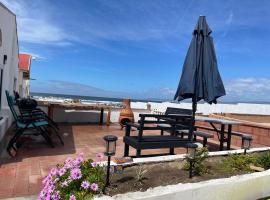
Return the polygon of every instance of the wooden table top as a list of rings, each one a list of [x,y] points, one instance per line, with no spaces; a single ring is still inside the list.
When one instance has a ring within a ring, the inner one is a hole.
[[[232,120],[222,119],[210,117],[200,116],[196,116],[195,119],[197,121],[202,121],[206,122],[219,124],[232,125],[236,125],[241,124],[241,122]]]
[[[105,109],[109,110],[113,108],[113,106],[106,105],[102,104],[91,104],[73,103],[60,103],[44,101],[38,101],[38,105],[41,106],[51,106],[55,108],[75,109],[78,110],[96,110]]]

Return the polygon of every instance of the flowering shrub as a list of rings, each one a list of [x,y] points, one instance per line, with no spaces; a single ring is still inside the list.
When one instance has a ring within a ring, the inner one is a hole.
[[[103,167],[99,166],[95,161],[94,163],[91,159],[87,160],[84,160],[84,156],[82,153],[75,159],[67,158],[63,165],[59,165],[51,170],[48,176],[44,178],[42,182],[43,188],[39,195],[38,200],[58,200],[62,199],[67,200],[72,200],[91,199],[96,194],[101,193],[105,185],[104,180],[105,173]],[[102,159],[103,155],[97,153],[97,159]]]

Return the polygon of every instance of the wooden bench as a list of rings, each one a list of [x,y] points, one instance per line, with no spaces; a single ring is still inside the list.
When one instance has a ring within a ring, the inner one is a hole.
[[[139,114],[140,120],[136,123],[127,123],[125,131],[125,136],[123,137],[123,141],[125,144],[124,152],[124,156],[129,156],[129,146],[130,146],[136,149],[136,157],[141,157],[141,150],[146,149],[154,149],[169,148],[169,152],[171,155],[174,154],[174,148],[179,147],[185,147],[187,143],[192,142],[192,138],[191,134],[188,138],[181,138],[176,135],[176,131],[183,129],[189,129],[192,123],[192,117],[189,115],[171,115],[173,116],[166,115],[144,114]],[[146,130],[162,130],[156,125],[161,124],[167,124],[171,125],[167,127],[166,130],[170,131],[171,135],[146,135],[144,134]],[[131,127],[136,127],[138,135],[131,136]],[[165,121],[164,119],[171,119]]]
[[[243,140],[245,136],[253,137],[252,136],[252,135],[245,133],[233,131],[231,133],[232,136],[236,136],[241,138],[243,144]],[[218,131],[222,131],[219,129],[215,129],[211,127],[203,126],[196,126],[197,130],[198,128],[201,129],[211,131],[217,132]],[[229,132],[225,130],[225,133],[227,133]]]

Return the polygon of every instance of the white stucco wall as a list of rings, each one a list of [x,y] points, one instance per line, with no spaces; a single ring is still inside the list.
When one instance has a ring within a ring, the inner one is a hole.
[[[196,183],[180,184],[154,188],[150,189],[145,192],[140,192],[128,193],[111,197],[106,196],[94,199],[99,200],[134,200],[138,199],[143,200],[177,200],[181,199],[196,200],[229,200],[227,199],[236,200],[252,200],[264,197],[270,196],[270,170],[266,170],[268,171],[236,176],[229,178],[222,179],[218,179]]]
[[[7,129],[10,125],[12,123],[13,119],[6,100],[5,90],[8,90],[12,94],[14,89],[18,90],[18,46],[16,16],[8,10],[0,2],[0,28],[2,32],[2,45],[0,48],[0,66],[3,70],[3,79],[2,86],[1,101],[1,105],[0,116],[5,117],[4,122],[0,122],[0,142]],[[3,64],[3,59],[4,55],[7,55],[7,59],[6,64]],[[16,78],[17,80],[16,88],[14,88],[14,78]]]
[[[249,114],[253,114],[270,115],[270,104],[262,104],[242,103],[238,103],[234,104],[224,103],[213,104],[211,105],[207,103],[199,103],[197,106],[197,111],[198,113],[202,113],[207,115],[213,113],[230,113]],[[160,111],[165,111],[167,107],[174,107],[191,109],[193,104],[189,103],[175,103],[165,102],[161,103],[149,102],[150,105],[152,110],[156,109]],[[132,102],[131,105],[132,108],[145,108],[146,110],[146,104],[148,103],[140,102]]]

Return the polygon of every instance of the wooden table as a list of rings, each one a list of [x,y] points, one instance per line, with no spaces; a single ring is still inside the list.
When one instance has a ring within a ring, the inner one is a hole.
[[[232,129],[232,125],[238,125],[242,123],[238,121],[237,121],[222,119],[208,117],[200,116],[196,116],[195,118],[195,122],[196,121],[208,122],[219,135],[220,133],[220,146],[219,150],[221,151],[223,150],[224,142],[227,142],[227,150],[231,149],[230,148],[231,142]],[[217,129],[216,125],[219,124],[221,125],[221,128],[219,129]],[[225,138],[225,132],[227,133],[227,138]],[[226,126],[227,126],[227,131],[225,131]]]
[[[103,124],[103,120],[104,110],[107,110],[108,112],[106,125],[109,126],[110,124],[110,120],[111,110],[113,107],[111,106],[99,104],[90,104],[92,105],[87,104],[77,103],[61,103],[43,102],[38,102],[38,105],[45,106],[49,107],[48,108],[48,114],[51,119],[53,119],[53,113],[55,108],[57,108],[69,110],[99,110],[100,112],[100,117],[99,124],[101,125]]]

